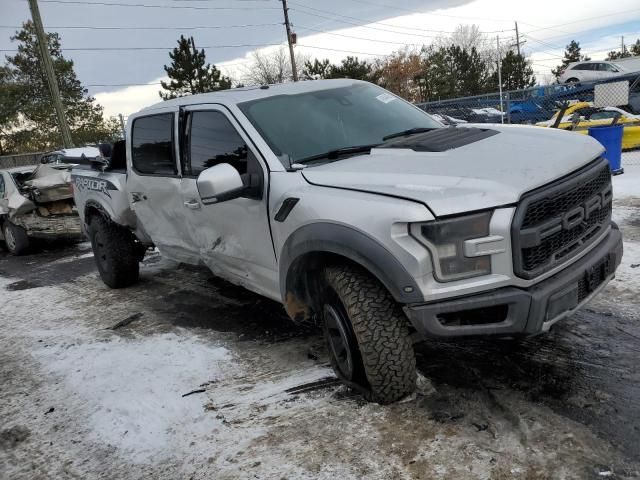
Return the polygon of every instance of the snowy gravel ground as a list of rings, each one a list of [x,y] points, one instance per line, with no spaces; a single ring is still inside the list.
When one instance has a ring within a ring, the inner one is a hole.
[[[219,280],[204,270],[175,265],[156,254],[145,259],[140,284],[125,290],[109,290],[97,278],[89,245],[49,246],[32,255],[16,259],[0,253],[0,453],[0,479],[100,478],[209,479],[317,479],[555,479],[640,478],[640,310],[640,166],[630,165],[623,176],[614,178],[615,218],[625,235],[625,255],[616,279],[586,309],[561,323],[549,335],[527,341],[516,349],[504,343],[475,340],[444,343],[431,342],[416,346],[419,369],[424,376],[418,392],[400,403],[384,407],[368,403],[333,380],[319,333],[295,327],[285,318],[281,306]]]

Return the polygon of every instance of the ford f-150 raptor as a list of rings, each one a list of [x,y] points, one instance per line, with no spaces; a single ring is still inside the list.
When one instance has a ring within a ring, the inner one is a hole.
[[[333,367],[338,378],[364,392],[367,399],[385,404],[401,398],[415,389],[416,375],[412,341],[423,337],[492,336],[519,337],[540,334],[587,302],[613,277],[622,255],[621,233],[611,219],[612,193],[610,170],[601,145],[594,139],[569,132],[518,126],[488,125],[445,127],[417,107],[370,83],[344,79],[244,88],[178,98],[154,105],[128,117],[126,138],[98,168],[73,170],[75,197],[84,228],[92,243],[99,272],[105,284],[116,289],[135,283],[145,250],[153,245],[166,257],[190,264],[205,264],[217,275],[284,304],[286,312],[296,322],[317,322],[323,329]]]

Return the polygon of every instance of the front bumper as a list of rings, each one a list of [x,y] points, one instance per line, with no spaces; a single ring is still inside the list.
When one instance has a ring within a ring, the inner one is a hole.
[[[574,312],[599,292],[613,277],[622,257],[622,236],[616,226],[612,225],[610,232],[595,248],[582,258],[555,275],[544,280],[529,288],[506,287],[466,297],[433,303],[404,306],[404,310],[417,332],[424,336],[448,337],[482,335],[534,335],[548,330],[556,322]]]

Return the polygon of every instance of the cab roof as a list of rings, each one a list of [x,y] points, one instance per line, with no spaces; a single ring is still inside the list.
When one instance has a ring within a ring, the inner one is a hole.
[[[280,95],[292,95],[309,92],[343,87],[359,83],[367,83],[361,81],[350,79],[332,79],[328,80],[319,80],[292,82],[272,85],[255,86],[230,89],[201,94],[190,95],[157,103],[139,111],[135,115],[149,112],[158,109],[174,106],[175,107],[206,103],[237,104],[248,101]]]

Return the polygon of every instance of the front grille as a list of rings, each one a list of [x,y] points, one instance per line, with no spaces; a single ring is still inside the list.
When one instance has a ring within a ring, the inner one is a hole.
[[[524,195],[516,211],[512,232],[514,263],[514,271],[518,276],[528,279],[533,278],[568,260],[590,245],[610,223],[612,206],[611,179],[608,161],[600,160],[568,177]]]

